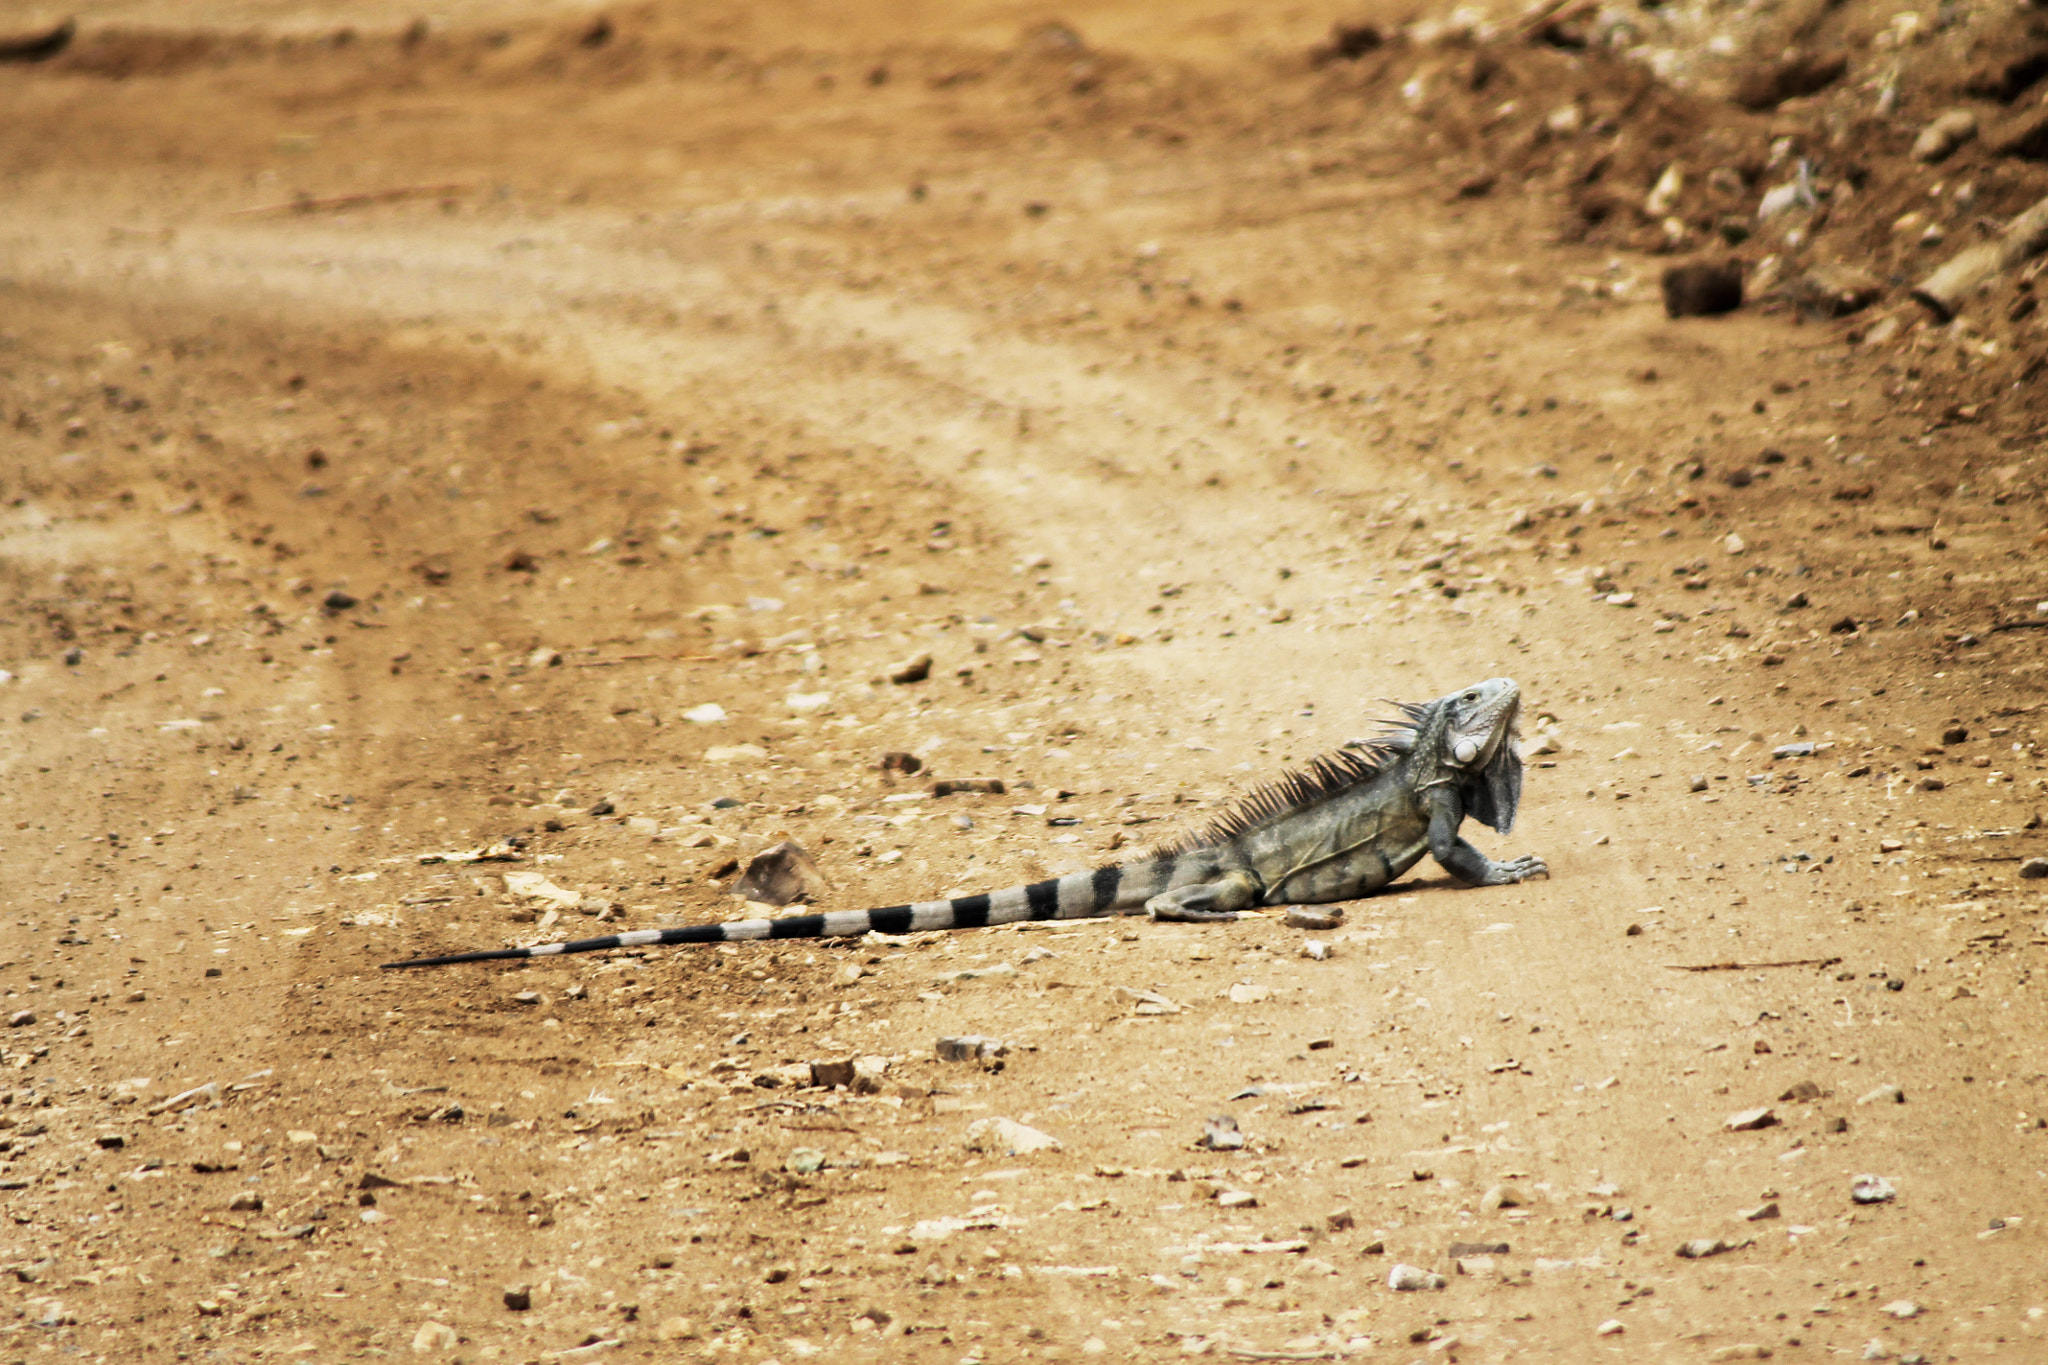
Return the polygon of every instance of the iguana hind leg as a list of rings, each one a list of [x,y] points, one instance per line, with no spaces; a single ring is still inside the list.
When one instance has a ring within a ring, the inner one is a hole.
[[[1156,921],[1211,922],[1237,919],[1240,912],[1258,904],[1263,889],[1254,874],[1244,870],[1233,870],[1222,874],[1215,880],[1175,888],[1149,898],[1145,903],[1146,913]]]

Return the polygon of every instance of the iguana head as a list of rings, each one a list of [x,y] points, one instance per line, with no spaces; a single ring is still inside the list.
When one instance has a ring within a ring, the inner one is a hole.
[[[1444,761],[1471,772],[1487,767],[1504,745],[1512,746],[1519,712],[1519,688],[1511,679],[1499,678],[1478,683],[1440,700],[1445,713]]]
[[[1442,726],[1441,750],[1437,760],[1441,767],[1461,775],[1469,816],[1505,834],[1510,831],[1519,802],[1523,767],[1518,749],[1519,688],[1512,679],[1498,678],[1481,682],[1439,699],[1433,707]]]

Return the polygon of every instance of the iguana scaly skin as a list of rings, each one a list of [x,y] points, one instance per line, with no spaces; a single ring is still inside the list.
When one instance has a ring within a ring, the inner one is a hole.
[[[395,968],[545,956],[615,948],[940,930],[1145,911],[1158,920],[1225,921],[1252,907],[1337,902],[1361,897],[1382,888],[1429,854],[1460,879],[1476,885],[1508,885],[1548,871],[1533,855],[1494,862],[1458,834],[1468,816],[1507,834],[1521,795],[1522,764],[1515,746],[1520,697],[1514,681],[1495,678],[1425,704],[1397,704],[1399,718],[1370,740],[1357,741],[1245,796],[1200,832],[1133,861],[986,894],[892,907],[630,932],[583,940],[422,958],[383,965]]]

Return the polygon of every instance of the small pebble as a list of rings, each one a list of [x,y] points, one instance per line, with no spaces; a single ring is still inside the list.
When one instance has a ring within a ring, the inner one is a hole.
[[[31,1009],[21,1009],[9,1015],[7,1022],[10,1027],[23,1027],[32,1025],[36,1023],[37,1017]]]
[[[1728,1131],[1755,1131],[1775,1126],[1780,1122],[1774,1112],[1769,1107],[1759,1107],[1737,1112],[1729,1116],[1724,1122],[1724,1129]]]
[[[1248,1191],[1240,1190],[1226,1190],[1218,1193],[1216,1200],[1219,1207],[1229,1209],[1249,1208],[1256,1207],[1259,1201],[1256,1195]]]
[[[1775,1200],[1752,1208],[1741,1210],[1738,1215],[1742,1220],[1753,1222],[1777,1219],[1781,1216],[1779,1204]]]
[[[2021,863],[2018,873],[2020,878],[2031,880],[2048,879],[2048,857],[2037,856],[2027,859]]]
[[[1317,961],[1329,960],[1332,952],[1332,946],[1329,942],[1320,940],[1305,940],[1301,946],[1301,955]]]
[[[1885,1305],[1881,1311],[1894,1318],[1903,1320],[1913,1318],[1921,1312],[1920,1306],[1911,1300],[1899,1299]]]
[[[1397,1263],[1390,1270],[1387,1282],[1390,1289],[1400,1292],[1410,1292],[1424,1290],[1440,1290],[1446,1287],[1447,1281],[1442,1275],[1405,1263]]]
[[[1289,908],[1284,917],[1284,923],[1289,927],[1312,931],[1328,931],[1340,927],[1344,920],[1344,912],[1340,909],[1332,909],[1320,906],[1297,906]]]
[[[1624,1325],[1619,1319],[1609,1319],[1599,1324],[1595,1331],[1598,1336],[1609,1336],[1620,1335],[1626,1330]]]
[[[451,1351],[459,1344],[459,1335],[452,1327],[438,1322],[429,1321],[419,1326],[410,1345],[415,1354],[424,1354]]]
[[[1896,1196],[1896,1189],[1889,1181],[1880,1176],[1872,1174],[1857,1175],[1851,1186],[1851,1197],[1855,1203],[1867,1205],[1892,1201]]]
[[[1705,1259],[1731,1250],[1731,1245],[1719,1238],[1695,1238],[1684,1242],[1677,1250],[1677,1255],[1685,1259]]]
[[[532,1287],[527,1284],[518,1284],[505,1287],[502,1294],[503,1305],[510,1311],[519,1312],[527,1311],[532,1305]]]
[[[1245,1139],[1234,1117],[1227,1115],[1218,1115],[1205,1120],[1204,1131],[1198,1145],[1209,1150],[1236,1150],[1244,1148]]]
[[[1856,1104],[1867,1105],[1885,1103],[1905,1103],[1906,1098],[1901,1087],[1895,1084],[1884,1084],[1873,1089],[1859,1098]]]

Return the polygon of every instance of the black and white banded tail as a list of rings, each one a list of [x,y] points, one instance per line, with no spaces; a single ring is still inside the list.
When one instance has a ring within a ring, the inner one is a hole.
[[[1155,863],[1106,867],[987,894],[879,908],[638,931],[565,942],[426,957],[381,964],[388,969],[540,957],[623,948],[855,936],[872,931],[890,934],[983,927],[1018,922],[1083,918],[1142,904],[1159,886]]]

